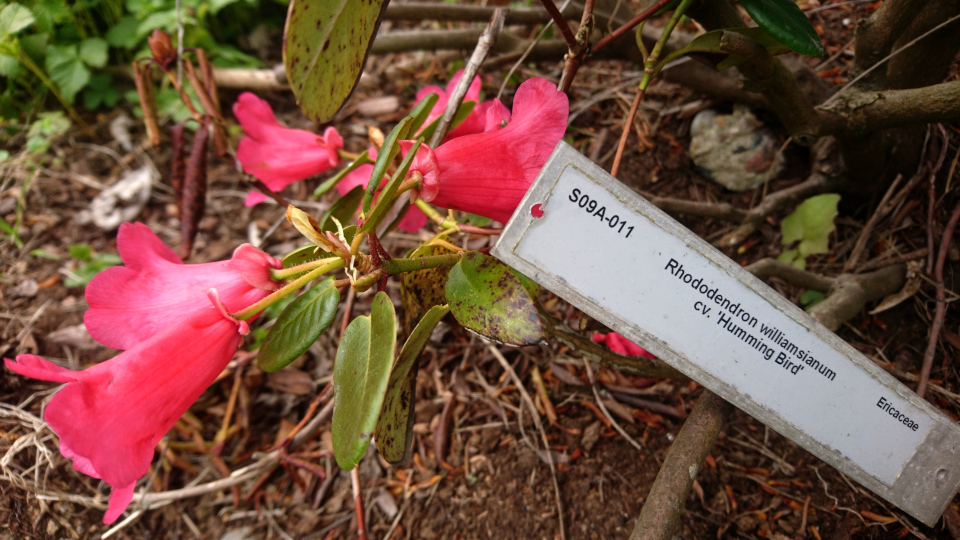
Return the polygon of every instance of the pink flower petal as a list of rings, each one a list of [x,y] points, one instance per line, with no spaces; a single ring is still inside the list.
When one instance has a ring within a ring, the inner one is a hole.
[[[280,286],[269,278],[269,268],[282,268],[281,262],[251,246],[242,246],[236,250],[232,260],[201,264],[184,265],[168,247],[145,225],[138,223],[126,223],[121,226],[118,236],[118,249],[126,266],[109,268],[97,275],[86,288],[86,299],[90,307],[83,319],[92,338],[114,349],[128,349],[183,317],[185,313],[210,305],[204,291],[210,288],[217,289],[228,310],[236,312],[258,301]]]
[[[233,107],[234,113],[248,137],[243,138],[238,145],[236,154],[245,171],[261,180],[274,191],[279,191],[290,184],[325,171],[341,162],[337,150],[343,147],[343,140],[333,127],[327,128],[323,136],[304,130],[284,128],[277,120],[269,103],[246,91],[241,94]]]
[[[258,191],[249,191],[244,201],[244,206],[251,207],[264,202],[270,200],[270,197]]]
[[[82,371],[73,372],[68,383],[52,397],[44,412],[44,418],[61,440],[61,449],[65,456],[72,459],[77,470],[103,480],[114,488],[104,521],[109,524],[118,517],[130,502],[135,482],[148,471],[156,444],[229,363],[241,341],[239,321],[225,317],[208,303],[207,307],[183,314],[176,322],[110,360]],[[67,377],[64,369],[34,355],[19,355],[16,360],[3,359],[7,368],[22,375],[63,383]]]
[[[638,345],[633,343],[620,334],[614,332],[604,335],[596,331],[591,338],[594,342],[606,345],[611,351],[621,355],[654,359],[656,357]]]
[[[498,109],[488,109],[485,132],[452,139],[433,150],[422,146],[410,170],[418,170],[425,177],[421,195],[425,200],[439,206],[481,215],[506,223],[565,131],[568,112],[568,100],[565,94],[558,91],[550,80],[534,78],[523,83],[516,93],[512,118],[507,126],[497,129],[503,117]]]

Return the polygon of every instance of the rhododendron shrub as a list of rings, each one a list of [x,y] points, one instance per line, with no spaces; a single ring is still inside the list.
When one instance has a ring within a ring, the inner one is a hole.
[[[104,481],[112,487],[105,523],[115,522],[132,501],[136,483],[149,471],[157,443],[229,365],[249,327],[267,307],[310,286],[267,328],[256,361],[263,371],[279,370],[304,353],[332,323],[342,291],[349,287],[358,292],[379,288],[369,315],[358,316],[348,324],[338,348],[333,383],[337,390],[332,424],[334,455],[342,468],[354,468],[375,435],[384,459],[397,464],[409,453],[385,441],[408,441],[409,421],[392,418],[380,423],[381,404],[393,399],[404,384],[387,386],[397,350],[422,349],[437,322],[449,312],[468,330],[514,346],[541,342],[544,333],[535,307],[535,286],[482,252],[461,249],[460,231],[493,236],[499,232],[459,222],[456,214],[441,215],[431,204],[506,222],[564,132],[568,110],[567,97],[544,79],[529,79],[517,89],[511,111],[496,100],[480,102],[480,77],[474,77],[466,98],[476,103],[471,113],[433,149],[415,138],[443,113],[460,73],[445,88],[424,88],[417,99],[434,92],[440,97],[429,113],[408,116],[386,137],[371,134],[367,158],[347,152],[338,133],[330,127],[322,135],[281,126],[267,102],[249,93],[241,94],[233,109],[245,133],[235,152],[244,169],[273,191],[329,170],[331,177],[318,192],[336,191],[343,195],[362,185],[365,195],[332,202],[329,212],[313,215],[292,205],[287,208],[287,221],[312,244],[288,253],[280,260],[249,244],[237,246],[228,260],[186,265],[146,224],[126,223],[118,231],[117,248],[125,265],[100,272],[87,286],[84,322],[93,339],[121,352],[111,359],[75,372],[31,353],[3,359],[7,368],[26,377],[64,384],[44,408],[44,418],[59,438],[61,452],[79,472]],[[419,271],[442,268],[441,276],[492,272],[481,280],[488,289],[440,285],[448,305],[420,304]],[[398,228],[430,240],[406,256],[391,252],[378,236],[399,204],[412,204]],[[411,341],[397,349],[394,304],[384,292],[389,280],[406,275],[401,281],[402,308],[410,311]],[[497,309],[494,302],[505,302],[513,311],[489,317],[464,316],[463,307],[476,310]],[[516,324],[490,325],[511,316]],[[380,174],[375,189],[370,187],[372,175]],[[338,171],[343,159],[353,160]],[[436,227],[425,231],[430,219]]]

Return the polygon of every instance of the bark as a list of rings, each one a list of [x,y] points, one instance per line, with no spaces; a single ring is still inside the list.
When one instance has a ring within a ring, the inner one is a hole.
[[[928,0],[886,0],[872,16],[858,22],[856,30],[856,55],[850,76],[856,76],[873,66],[890,53],[894,43],[900,38]],[[864,78],[861,86],[867,88],[880,88],[886,77],[886,69],[880,68]]]
[[[656,478],[629,540],[670,540],[677,526],[692,485],[712,448],[722,428],[734,407],[712,392],[705,390],[701,396],[672,444]]]

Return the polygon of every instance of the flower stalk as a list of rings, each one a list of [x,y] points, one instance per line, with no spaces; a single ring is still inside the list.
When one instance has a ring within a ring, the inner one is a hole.
[[[304,272],[312,270],[342,259],[339,257],[333,257],[311,261],[287,268],[281,269],[271,269],[271,277],[278,282],[298,275]]]
[[[234,319],[243,320],[249,319],[311,281],[330,271],[343,267],[346,263],[340,258],[328,259],[328,262],[316,268],[299,278],[289,283],[257,302],[231,315]]]

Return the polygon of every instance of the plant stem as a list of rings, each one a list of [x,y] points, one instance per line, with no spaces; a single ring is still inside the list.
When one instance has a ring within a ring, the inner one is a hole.
[[[683,0],[678,6],[665,26],[657,42],[645,60],[644,65],[644,73],[639,84],[638,89],[625,122],[624,127],[611,170],[611,176],[616,177],[631,128],[640,103],[647,89],[654,78],[659,73],[663,66],[658,64],[659,57],[663,50],[671,34],[686,10],[693,0]],[[655,5],[645,12],[642,16],[655,9],[661,9]],[[639,16],[635,19],[638,24],[644,20]]]
[[[553,20],[556,26],[561,33],[568,46],[569,49],[575,49],[577,46],[577,41],[569,25],[554,2],[553,0],[541,0],[541,3]]]
[[[435,208],[422,199],[418,198],[414,203],[428,218],[442,227],[447,219],[439,213]]]
[[[283,269],[271,269],[271,277],[275,280],[280,281],[300,274],[307,271],[315,269],[338,260],[343,260],[338,257],[329,258],[311,261],[298,265]]]
[[[595,53],[602,49],[641,23],[649,18],[671,2],[673,0],[659,0],[645,11],[641,13],[619,28],[601,40],[592,48],[592,52]],[[668,33],[666,29],[663,32]]]
[[[247,320],[273,304],[292,293],[304,285],[330,271],[341,267],[346,264],[340,257],[316,268],[303,276],[275,291],[261,300],[231,315],[238,320]]]

